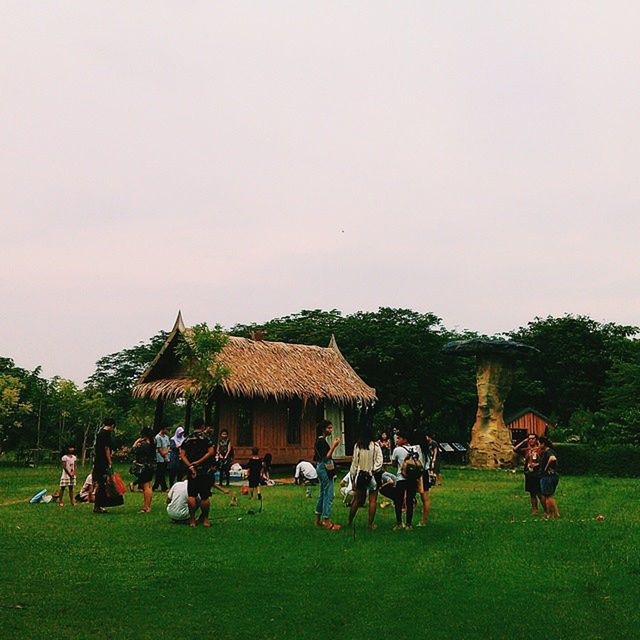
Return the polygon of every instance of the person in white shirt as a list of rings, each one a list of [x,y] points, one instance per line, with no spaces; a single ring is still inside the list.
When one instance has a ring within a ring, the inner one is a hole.
[[[365,423],[362,428],[358,439],[354,446],[350,473],[353,483],[355,496],[351,506],[348,522],[348,527],[352,524],[358,509],[364,505],[365,499],[368,494],[368,526],[372,531],[375,527],[374,522],[377,505],[378,486],[376,476],[380,479],[383,463],[383,454],[379,443],[374,441],[370,426]]]
[[[167,497],[167,514],[174,522],[188,522],[189,518],[188,497],[188,493],[187,480],[182,476],[180,480],[174,483],[169,490]]]
[[[300,460],[295,468],[294,479],[296,484],[318,484],[318,474],[313,464],[305,460]]]
[[[397,477],[395,499],[396,525],[395,530],[412,529],[412,523],[414,507],[414,500],[418,487],[418,479],[421,475],[424,468],[424,457],[421,449],[419,445],[410,445],[408,436],[405,432],[399,431],[397,435],[397,445],[392,454],[392,463],[397,463]],[[415,467],[419,473],[416,477],[410,477],[403,472],[405,460],[410,454],[420,465]],[[406,503],[406,526],[402,522],[402,510]]]
[[[86,503],[90,503],[94,502],[93,487],[93,480],[91,472],[87,476],[79,492],[76,496],[76,501]]]

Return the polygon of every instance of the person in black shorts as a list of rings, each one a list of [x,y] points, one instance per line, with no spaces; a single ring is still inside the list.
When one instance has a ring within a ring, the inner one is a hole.
[[[261,492],[260,487],[262,476],[263,462],[259,455],[259,449],[256,447],[252,447],[252,455],[247,464],[248,472],[248,482],[250,499],[253,499],[254,493],[255,489],[257,492],[258,499],[261,500]]]
[[[197,526],[196,516],[197,498],[200,498],[200,506],[201,514],[200,519],[205,527],[211,526],[208,519],[210,503],[209,499],[211,495],[211,480],[210,469],[214,456],[214,450],[204,431],[204,420],[199,419],[194,422],[194,432],[185,438],[180,448],[180,458],[187,468],[188,474],[187,486],[189,515],[189,525],[193,527]]]

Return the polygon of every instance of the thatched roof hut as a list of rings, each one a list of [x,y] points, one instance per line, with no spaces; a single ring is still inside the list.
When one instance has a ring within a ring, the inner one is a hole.
[[[358,403],[368,405],[376,401],[375,390],[364,383],[342,355],[333,336],[328,347],[254,340],[230,335],[227,343],[218,357],[218,362],[227,367],[230,373],[221,384],[221,390],[232,397],[255,398],[282,400],[297,398],[316,401],[329,400],[341,405]],[[179,314],[174,327],[157,356],[147,368],[134,386],[132,394],[136,397],[174,399],[184,395],[187,390],[197,390],[194,381],[188,378],[175,353],[175,344],[190,334]]]
[[[273,454],[274,463],[290,463],[312,456],[315,440],[315,423],[321,419],[329,419],[334,426],[334,434],[342,439],[336,457],[348,456],[353,442],[361,409],[374,405],[376,392],[363,381],[344,358],[333,336],[328,347],[281,343],[230,336],[215,363],[223,365],[230,371],[214,392],[205,398],[204,417],[215,431],[227,430],[235,446],[238,458],[248,457],[253,446]],[[159,352],[133,387],[133,396],[156,400],[156,425],[162,423],[163,403],[188,395],[185,417],[185,427],[190,423],[192,392],[198,392],[197,383],[190,378],[176,351],[179,341],[188,339],[190,330],[186,328],[179,313],[175,324]]]

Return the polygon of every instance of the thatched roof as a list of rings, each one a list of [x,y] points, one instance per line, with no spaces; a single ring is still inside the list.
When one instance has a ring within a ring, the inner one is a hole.
[[[372,403],[376,400],[375,390],[364,383],[342,355],[333,337],[329,347],[272,342],[229,336],[229,340],[218,357],[218,362],[228,368],[230,373],[220,385],[222,391],[232,396],[281,400],[295,398],[305,400],[331,400],[339,404]],[[179,315],[173,329],[157,356],[134,386],[133,393],[134,397],[165,398],[177,398],[190,389],[197,390],[194,382],[187,377],[174,352],[175,343],[189,333]]]

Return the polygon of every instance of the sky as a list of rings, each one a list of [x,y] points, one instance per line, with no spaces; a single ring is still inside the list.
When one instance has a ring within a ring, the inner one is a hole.
[[[374,310],[383,305],[436,313],[447,326],[492,334],[520,327],[539,315],[586,314],[596,319],[640,325],[640,213],[640,5],[636,2],[286,2],[43,2],[2,0],[0,16],[0,354],[29,369],[42,364],[44,373],[84,381],[98,358],[170,329],[180,308],[187,324],[257,322],[307,309]]]

